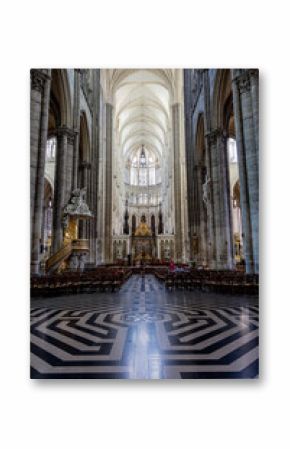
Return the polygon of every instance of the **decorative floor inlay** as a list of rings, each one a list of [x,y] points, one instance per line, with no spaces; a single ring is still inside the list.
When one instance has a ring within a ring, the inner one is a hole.
[[[88,295],[33,300],[31,312],[31,378],[127,378],[131,379],[194,378],[254,378],[258,376],[258,305],[257,298],[237,298],[197,292],[167,292],[162,285],[152,276],[132,276],[119,293],[99,293]]]
[[[136,323],[141,321],[150,322],[160,321],[162,320],[164,316],[162,314],[158,313],[130,313],[130,312],[120,317],[126,322],[134,322]]]

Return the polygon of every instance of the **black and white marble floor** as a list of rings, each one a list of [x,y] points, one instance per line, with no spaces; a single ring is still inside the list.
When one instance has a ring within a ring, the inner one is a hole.
[[[143,277],[136,275],[131,277],[118,293],[101,293],[74,295],[64,297],[35,299],[31,300],[31,374],[32,378],[165,379],[216,378],[258,378],[258,299],[251,297],[241,297],[189,291],[166,291],[163,285],[150,275]]]

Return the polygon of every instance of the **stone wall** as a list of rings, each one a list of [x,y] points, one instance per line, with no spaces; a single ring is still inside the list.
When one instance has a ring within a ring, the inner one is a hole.
[[[232,102],[235,136],[237,146],[240,184],[243,248],[243,257],[247,272],[259,272],[258,230],[259,226],[259,196],[258,121],[259,117],[258,92],[258,71],[248,69],[226,70],[218,69],[204,69],[193,70],[189,69],[184,71],[185,87],[185,107],[187,174],[189,229],[189,236],[191,244],[191,259],[198,264],[202,262],[212,268],[221,269],[225,268],[230,269],[235,268],[231,211],[231,195],[229,185],[229,173],[227,157],[227,140],[230,136],[226,125],[228,118],[226,114],[229,109],[229,102]],[[204,134],[205,160],[204,167],[201,167],[198,157],[198,122],[201,116],[204,122]],[[202,168],[208,174],[206,214],[202,213],[201,197],[204,193],[204,183],[198,174]],[[203,242],[207,245],[205,249]]]

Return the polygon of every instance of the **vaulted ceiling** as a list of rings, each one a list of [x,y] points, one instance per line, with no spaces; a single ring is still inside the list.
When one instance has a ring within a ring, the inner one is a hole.
[[[172,102],[172,97],[174,93],[176,70],[166,69],[162,70],[154,69],[131,69],[123,70],[109,70],[109,81],[110,87],[114,100],[114,121],[118,143],[126,159],[132,151],[144,144],[147,148],[152,150],[161,158],[166,148],[168,136],[168,132],[170,128],[170,106]]]

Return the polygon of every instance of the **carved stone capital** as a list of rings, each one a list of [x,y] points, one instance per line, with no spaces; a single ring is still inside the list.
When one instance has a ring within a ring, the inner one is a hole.
[[[73,144],[74,142],[75,137],[76,133],[72,130],[69,128],[65,126],[62,126],[58,128],[56,132],[57,136],[64,136],[64,134],[67,138],[68,144]]]
[[[242,73],[242,74],[235,78],[235,80],[234,80],[236,83],[240,94],[242,94],[250,91],[251,87],[249,71],[246,71]]]
[[[31,90],[35,90],[38,91],[42,93],[43,92],[46,80],[49,78],[45,73],[40,70],[36,69],[31,69],[30,74],[31,86]]]
[[[253,78],[258,79],[259,77],[259,69],[249,69],[248,71],[251,78]]]

